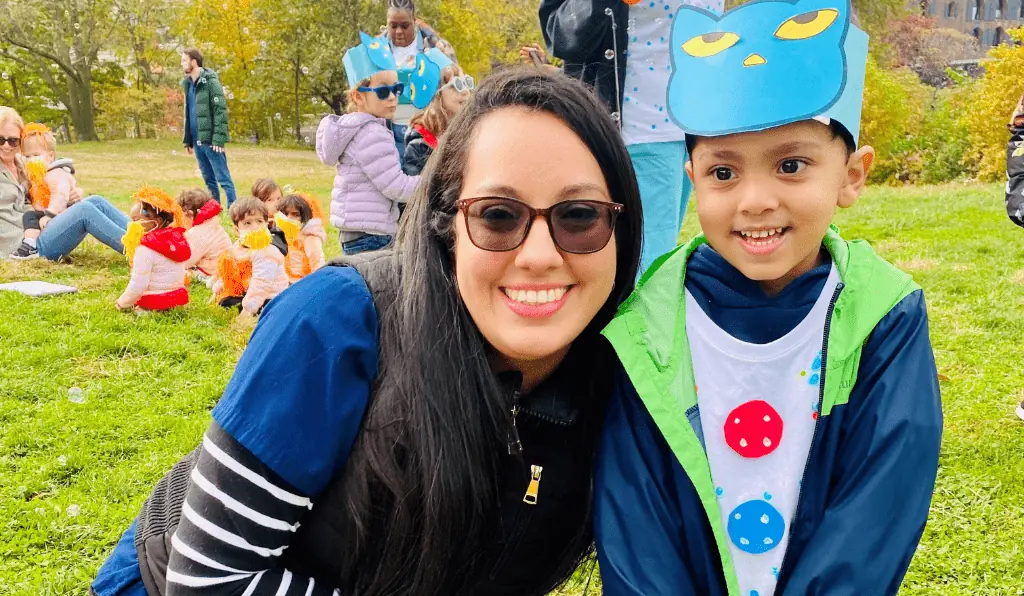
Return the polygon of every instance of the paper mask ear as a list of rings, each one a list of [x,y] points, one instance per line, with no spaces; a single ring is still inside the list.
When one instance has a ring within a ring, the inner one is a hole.
[[[343,57],[343,62],[349,87],[353,88],[358,86],[359,82],[372,76],[377,72],[396,69],[394,57],[389,44],[386,39],[374,38],[360,31],[360,45],[350,48]]]
[[[423,109],[430,103],[437,91],[441,78],[441,68],[424,54],[417,54],[415,68],[411,74],[409,89],[411,102],[418,109]]]
[[[850,0],[757,0],[722,14],[684,5],[674,19],[671,40],[673,67],[667,102],[672,119],[687,133],[703,136],[715,136],[761,130],[820,116],[834,119],[847,128],[856,140],[859,133],[864,74],[867,52],[867,35],[849,22]]]

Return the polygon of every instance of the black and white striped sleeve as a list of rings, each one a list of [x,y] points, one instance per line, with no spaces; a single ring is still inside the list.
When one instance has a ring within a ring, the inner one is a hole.
[[[280,478],[230,435],[214,423],[204,437],[200,456],[191,476],[191,485],[186,496],[179,525],[174,536],[167,572],[167,596],[222,595],[263,596],[340,596],[339,592],[331,587],[315,583],[312,578],[298,576],[283,568],[281,560],[303,518],[312,509],[312,501]]]

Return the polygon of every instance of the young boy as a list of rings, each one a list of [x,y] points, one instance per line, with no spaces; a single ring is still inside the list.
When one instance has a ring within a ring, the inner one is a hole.
[[[205,282],[211,277],[216,270],[217,262],[222,254],[231,248],[231,241],[217,216],[221,213],[221,205],[204,189],[193,189],[180,192],[177,201],[184,214],[186,228],[185,237],[191,249],[191,257],[185,264],[187,269],[191,271],[192,276]]]
[[[257,316],[269,301],[287,288],[289,284],[285,263],[287,248],[283,251],[273,242],[268,227],[268,212],[265,204],[253,197],[245,197],[236,201],[228,211],[239,239],[235,246],[222,255],[217,265],[217,275],[212,284],[215,300],[225,308],[240,306],[242,316]]]
[[[56,138],[47,126],[36,123],[26,125],[23,134],[22,149],[32,180],[30,194],[33,204],[33,210],[26,212],[23,217],[24,236],[21,245],[9,258],[16,260],[38,259],[37,240],[43,228],[55,217],[66,209],[70,203],[71,196],[77,185],[74,175],[75,171],[71,159],[56,159]]]
[[[676,15],[672,40],[674,73],[667,104],[687,136],[691,159],[685,168],[693,180],[703,235],[655,262],[605,332],[625,367],[607,418],[595,489],[595,532],[606,596],[826,594],[896,594],[925,526],[937,471],[942,421],[940,396],[922,291],[908,276],[879,258],[865,242],[846,242],[829,223],[837,207],[851,208],[863,188],[874,154],[869,146],[857,147],[867,36],[849,22],[849,5],[838,9],[819,0],[761,1],[721,15],[684,8]]]

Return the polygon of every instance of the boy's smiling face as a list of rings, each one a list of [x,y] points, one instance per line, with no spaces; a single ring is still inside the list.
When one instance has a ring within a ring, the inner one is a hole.
[[[711,247],[748,278],[759,282],[768,294],[775,295],[792,281],[821,262],[821,244],[837,207],[852,207],[863,187],[874,155],[873,149],[865,146],[849,156],[843,138],[834,137],[829,127],[817,121],[808,120],[763,131],[699,139],[685,168],[693,181],[701,227]]]

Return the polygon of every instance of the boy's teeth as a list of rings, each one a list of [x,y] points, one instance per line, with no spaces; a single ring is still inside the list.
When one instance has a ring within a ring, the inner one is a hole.
[[[515,301],[530,304],[542,304],[561,300],[564,295],[568,291],[568,287],[545,290],[517,290],[506,288],[503,289],[504,293],[511,299]]]
[[[765,238],[783,233],[783,228],[773,228],[775,229],[765,230],[740,231],[741,236],[754,239]]]

